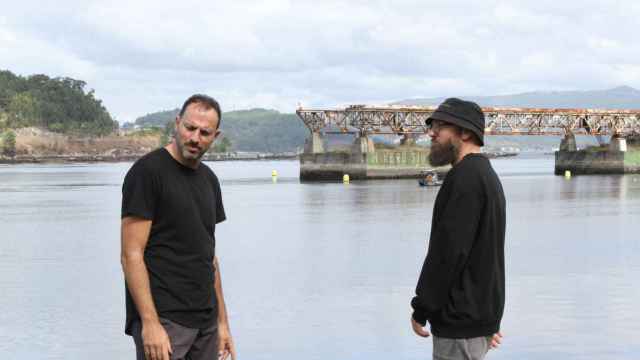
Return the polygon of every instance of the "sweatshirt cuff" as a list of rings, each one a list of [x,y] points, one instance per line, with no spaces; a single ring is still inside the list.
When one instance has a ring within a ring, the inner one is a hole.
[[[427,317],[428,317],[426,313],[422,311],[419,310],[417,302],[418,302],[418,298],[414,297],[411,302],[411,305],[414,310],[412,317],[416,322],[422,326],[426,326]]]
[[[412,315],[412,318],[419,324],[424,327],[425,325],[426,327],[426,321],[427,321],[426,317],[421,314],[417,311],[414,311]]]

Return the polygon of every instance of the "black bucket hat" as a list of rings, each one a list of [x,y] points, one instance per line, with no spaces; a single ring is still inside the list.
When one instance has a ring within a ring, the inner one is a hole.
[[[432,120],[437,120],[456,125],[462,128],[470,130],[478,137],[481,146],[484,146],[484,140],[485,118],[481,108],[476,103],[455,98],[449,98],[442,102],[435,111],[426,121],[427,126],[431,125]]]

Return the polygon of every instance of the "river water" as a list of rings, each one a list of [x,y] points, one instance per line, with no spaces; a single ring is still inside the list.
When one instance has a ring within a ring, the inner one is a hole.
[[[373,181],[342,183],[300,184],[297,161],[209,163],[221,180],[228,221],[217,227],[218,252],[232,329],[241,359],[430,359],[432,341],[414,337],[409,326],[409,303],[425,253],[433,203],[438,188],[419,188],[415,180]],[[507,199],[507,300],[502,329],[505,336],[503,346],[489,355],[488,359],[637,359],[640,352],[640,295],[639,226],[640,218],[640,176],[576,176],[569,180],[553,175],[553,157],[541,156],[491,160],[502,179]],[[134,349],[131,339],[123,334],[124,291],[119,259],[119,215],[121,182],[131,163],[112,164],[0,166],[0,356],[13,359],[133,359]],[[278,183],[272,183],[271,170],[279,171]]]

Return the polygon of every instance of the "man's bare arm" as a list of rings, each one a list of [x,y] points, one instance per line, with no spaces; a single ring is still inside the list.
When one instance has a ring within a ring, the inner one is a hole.
[[[216,270],[215,275],[215,291],[218,307],[218,320],[219,350],[219,356],[224,360],[230,355],[232,360],[236,360],[236,355],[235,348],[230,331],[224,298],[222,289],[221,280],[220,268],[217,257],[215,257],[213,264]]]
[[[140,316],[142,324],[142,335],[145,352],[147,359],[169,360],[169,355],[172,351],[169,337],[160,322],[151,294],[148,272],[144,260],[144,253],[149,237],[151,226],[151,220],[131,217],[124,217],[121,223],[121,263],[128,288]]]

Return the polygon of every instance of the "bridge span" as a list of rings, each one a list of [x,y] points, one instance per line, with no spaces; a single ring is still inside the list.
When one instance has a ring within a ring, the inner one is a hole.
[[[301,160],[301,176],[302,180],[338,179],[347,174],[356,179],[400,177],[415,177],[429,166],[427,161],[428,149],[413,146],[411,139],[427,132],[426,120],[435,110],[436,106],[388,106],[382,107],[359,105],[352,105],[341,109],[312,109],[298,108],[296,113],[310,131]],[[561,173],[567,170],[577,173],[619,173],[640,172],[640,149],[627,146],[627,138],[637,139],[640,135],[640,110],[577,109],[504,107],[484,107],[486,135],[561,135],[560,151],[556,152],[555,173]],[[349,153],[341,152],[337,153],[325,150],[323,137],[327,134],[352,133],[357,137]],[[394,134],[403,136],[402,146],[395,149],[377,149],[369,137],[377,134]],[[601,146],[597,149],[577,150],[574,134],[590,134],[598,137]],[[605,136],[611,136],[608,144],[600,140]]]
[[[632,134],[640,131],[640,110],[561,109],[533,108],[508,108],[486,107],[482,109],[485,114],[486,124],[485,135],[541,135],[575,133],[586,133],[596,135],[619,134]],[[360,105],[353,105],[343,109],[325,110],[299,108],[296,112],[312,133],[325,129],[329,132],[357,132],[361,134],[394,133],[398,134],[415,133],[422,134],[427,132],[425,120],[436,110],[435,106],[415,107],[371,107]]]

